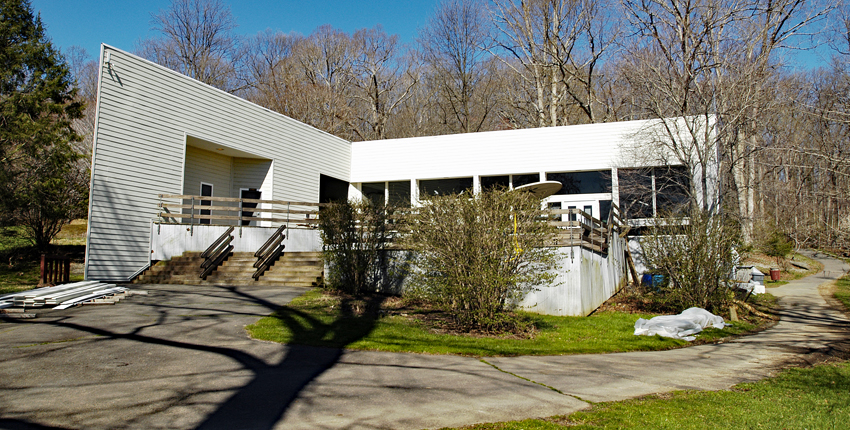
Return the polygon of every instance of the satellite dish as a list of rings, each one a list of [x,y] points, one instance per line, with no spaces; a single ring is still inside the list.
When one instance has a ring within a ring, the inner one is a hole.
[[[527,184],[514,189],[518,191],[526,191],[530,192],[540,199],[543,199],[557,193],[562,188],[562,184],[557,181],[543,181]]]

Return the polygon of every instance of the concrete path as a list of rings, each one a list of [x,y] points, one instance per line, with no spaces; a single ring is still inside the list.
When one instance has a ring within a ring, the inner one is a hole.
[[[799,360],[830,349],[846,351],[850,322],[828,307],[816,289],[848,269],[837,260],[825,260],[826,272],[770,290],[781,298],[784,309],[781,322],[771,330],[731,342],[669,351],[578,356],[520,357],[479,359],[463,357],[367,352],[287,346],[247,339],[244,327],[304,291],[299,289],[210,287],[158,285],[137,286],[149,292],[148,296],[134,296],[114,306],[85,307],[60,311],[42,311],[35,320],[0,323],[0,428],[77,428],[96,429],[219,428],[223,429],[428,428],[563,414],[587,407],[588,402],[614,400],[680,389],[723,389],[737,383],[767,376],[789,360]]]

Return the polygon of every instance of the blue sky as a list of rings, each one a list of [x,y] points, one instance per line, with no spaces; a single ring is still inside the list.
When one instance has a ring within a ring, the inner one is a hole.
[[[295,31],[307,35],[320,25],[329,24],[338,29],[351,33],[357,29],[373,27],[380,23],[387,33],[399,35],[403,42],[413,42],[418,29],[424,25],[436,6],[437,0],[410,1],[404,0],[254,0],[232,1],[224,0],[230,6],[239,26],[235,32],[245,35],[253,35],[268,28],[285,32]],[[39,13],[55,46],[65,51],[69,47],[74,45],[84,47],[92,57],[97,57],[102,42],[120,49],[132,51],[137,40],[155,36],[155,32],[150,31],[151,14],[168,7],[171,0],[32,0],[33,11]]]
[[[351,33],[362,28],[371,28],[380,23],[388,34],[399,34],[403,42],[412,44],[419,28],[423,27],[437,5],[437,0],[225,0],[224,4],[229,4],[239,26],[235,32],[245,35],[253,35],[268,28],[285,32],[293,31],[307,35],[320,25],[329,24],[338,29]],[[92,57],[97,58],[101,42],[128,51],[133,51],[135,42],[141,39],[157,36],[150,29],[151,14],[168,7],[171,0],[31,0],[34,11],[39,13],[55,46],[65,51],[69,47],[74,45],[84,47]],[[831,52],[824,46],[815,51],[792,52],[788,65],[793,69],[804,69],[826,65]]]

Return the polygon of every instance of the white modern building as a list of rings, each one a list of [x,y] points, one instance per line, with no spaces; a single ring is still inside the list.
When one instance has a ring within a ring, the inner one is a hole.
[[[115,48],[103,44],[92,160],[92,174],[85,279],[128,281],[155,260],[167,259],[183,251],[196,251],[208,238],[203,229],[223,223],[237,225],[243,248],[249,250],[268,236],[267,230],[284,222],[278,213],[289,216],[310,203],[320,203],[347,197],[417,203],[426,194],[448,193],[497,185],[516,186],[544,180],[558,180],[565,186],[546,201],[549,207],[560,209],[576,208],[595,218],[606,220],[610,209],[624,198],[618,183],[624,169],[653,166],[626,153],[635,147],[629,144],[653,127],[651,120],[361,142],[349,142]],[[197,214],[215,215],[219,206],[200,197],[263,200],[252,209],[269,211],[253,217],[249,205],[241,206],[240,218],[212,223]],[[290,227],[288,251],[320,248],[307,213],[305,222]],[[650,217],[664,201],[654,192],[661,177],[651,173],[645,178],[651,193],[642,196],[637,215]],[[622,254],[604,269],[607,297],[623,282]],[[586,314],[589,304],[572,307],[556,304],[554,313]],[[162,217],[170,203],[176,218]],[[196,212],[194,205],[211,205],[211,210]],[[588,250],[587,263],[609,257],[591,257]],[[584,289],[593,289],[590,276]]]

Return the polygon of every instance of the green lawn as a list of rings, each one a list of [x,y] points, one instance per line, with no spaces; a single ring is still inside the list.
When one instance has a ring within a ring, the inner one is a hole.
[[[594,404],[591,409],[566,416],[558,416],[540,420],[530,420],[476,425],[463,428],[476,430],[593,429],[838,429],[850,429],[850,362],[835,364],[825,364],[803,369],[787,369],[776,377],[753,383],[740,384],[729,391],[688,391],[617,402]]]
[[[31,241],[24,237],[20,227],[0,227],[0,295],[33,289],[38,286],[40,271],[40,255],[34,248]],[[64,227],[53,243],[54,248],[51,252],[72,256],[72,271],[70,281],[79,281],[83,279],[82,273],[78,270],[83,260],[86,225],[85,220],[77,220]]]
[[[843,277],[836,281],[836,289],[834,293],[834,297],[838,300],[844,305],[846,309],[850,310],[850,275]]]
[[[557,416],[541,419],[482,424],[463,428],[472,430],[615,429],[703,429],[707,428],[788,429],[850,429],[850,363],[846,362],[823,364],[807,368],[794,368],[783,371],[776,377],[753,383],[740,384],[728,391],[684,391],[623,401],[594,404],[590,409],[565,416]],[[837,281],[835,296],[850,311],[850,276],[846,276]]]
[[[337,297],[326,295],[318,288],[298,298],[271,316],[262,319],[247,328],[253,338],[285,343],[367,350],[479,356],[547,355],[598,353],[669,349],[685,346],[688,342],[659,337],[634,336],[634,324],[639,317],[648,318],[654,315],[613,312],[599,312],[589,317],[562,317],[527,314],[538,330],[532,338],[496,337],[444,334],[436,332],[409,315],[378,314],[379,316],[348,314],[345,310],[349,307]],[[710,328],[699,334],[697,343],[712,342],[724,337],[745,333],[757,328],[753,323],[735,322],[733,326],[722,330]],[[360,307],[365,308],[369,305],[361,302]]]

